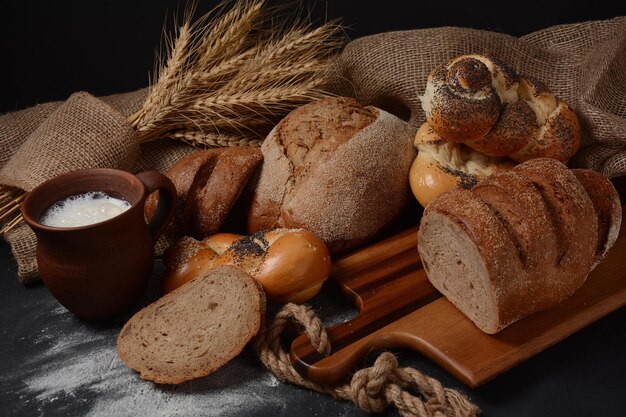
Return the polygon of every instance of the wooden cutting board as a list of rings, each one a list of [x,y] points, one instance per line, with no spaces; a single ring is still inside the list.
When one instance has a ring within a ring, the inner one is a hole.
[[[331,279],[336,281],[344,293],[353,300],[360,312],[353,320],[328,328],[332,349],[331,355],[325,357],[316,352],[305,336],[298,337],[291,346],[291,360],[298,372],[314,381],[325,383],[338,383],[362,363],[366,355],[372,351],[393,348],[412,348],[433,360],[461,381],[472,388],[480,385],[549,347],[591,323],[626,304],[626,227],[622,227],[619,237],[605,260],[591,273],[583,287],[571,297],[553,308],[530,316],[511,325],[495,335],[486,335],[431,286],[421,265],[417,251],[417,228],[411,229],[338,260],[333,264]]]

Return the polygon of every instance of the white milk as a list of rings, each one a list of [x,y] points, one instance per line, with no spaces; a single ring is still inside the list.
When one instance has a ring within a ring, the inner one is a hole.
[[[40,219],[40,223],[47,226],[56,227],[76,227],[88,225],[101,222],[114,217],[122,213],[132,206],[129,203],[123,200],[111,197],[105,193],[97,191],[68,197],[64,200],[60,201],[56,203],[46,210]]]

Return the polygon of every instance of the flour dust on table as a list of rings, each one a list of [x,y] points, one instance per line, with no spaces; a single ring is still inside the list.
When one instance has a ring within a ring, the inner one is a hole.
[[[84,325],[62,307],[52,308],[47,327],[33,334],[31,342],[42,347],[41,354],[30,359],[8,377],[8,384],[20,385],[19,392],[20,404],[15,405],[15,411],[29,409],[31,415],[61,414],[95,416],[105,415],[112,416],[160,415],[177,416],[247,415],[261,409],[272,410],[283,410],[286,406],[285,399],[272,393],[280,383],[273,375],[263,370],[260,365],[244,363],[257,360],[248,351],[242,361],[233,362],[210,377],[174,387],[166,387],[139,380],[136,374],[122,363],[116,353],[116,336],[119,328],[97,329]]]

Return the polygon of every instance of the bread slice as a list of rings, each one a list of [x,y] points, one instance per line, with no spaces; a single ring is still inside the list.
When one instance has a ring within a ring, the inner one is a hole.
[[[214,166],[218,156],[224,152],[226,148],[217,148],[207,150],[195,152],[185,157],[178,161],[166,172],[166,176],[172,180],[177,192],[176,208],[173,220],[168,229],[167,233],[172,235],[176,234],[186,227],[185,210],[189,193],[198,172],[204,166],[206,171],[211,172],[212,168],[206,166]],[[156,210],[158,199],[158,191],[147,198],[145,206],[145,214],[147,218],[150,218]]]
[[[444,193],[427,206],[418,233],[418,249],[424,268],[431,283],[451,302],[486,333],[494,333],[513,320],[513,316],[507,306],[512,306],[517,313],[520,289],[514,287],[525,284],[518,278],[522,275],[523,267],[516,246],[505,227],[488,205],[468,190],[457,188]],[[513,290],[499,291],[500,287]]]
[[[594,268],[603,260],[618,237],[622,218],[622,210],[619,195],[609,179],[595,171],[587,169],[574,169],[572,171],[587,192],[593,204],[598,220],[598,241],[594,263],[592,268]]]
[[[265,297],[261,286],[249,275],[237,268],[230,266],[222,266],[211,270],[161,298],[135,314],[123,327],[118,337],[118,355],[131,368],[138,372],[141,378],[163,384],[176,384],[208,375],[218,369],[240,353],[248,342],[260,331],[265,313]]]

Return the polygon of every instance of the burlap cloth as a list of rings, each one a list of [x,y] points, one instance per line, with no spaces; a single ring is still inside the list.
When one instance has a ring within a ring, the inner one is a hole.
[[[518,38],[504,34],[470,29],[449,27],[385,33],[357,39],[348,44],[337,61],[337,77],[331,84],[337,94],[355,97],[365,103],[378,106],[406,119],[414,129],[425,120],[418,96],[423,93],[427,76],[432,68],[460,54],[477,53],[492,55],[504,60],[521,73],[542,79],[558,95],[568,101],[580,118],[583,130],[583,147],[571,163],[596,170],[610,177],[626,175],[626,16],[612,19],[556,26]],[[96,166],[108,166],[137,171],[149,169],[165,171],[177,160],[193,151],[190,146],[169,140],[160,140],[143,146],[139,160],[132,130],[124,121],[144,102],[145,90],[97,99],[84,93],[71,97],[66,103],[47,103],[28,109],[0,116],[0,183],[18,186],[28,191],[37,184],[57,174],[75,169]],[[27,226],[21,225],[6,235],[18,264],[19,280],[29,282],[37,279],[34,236]]]

